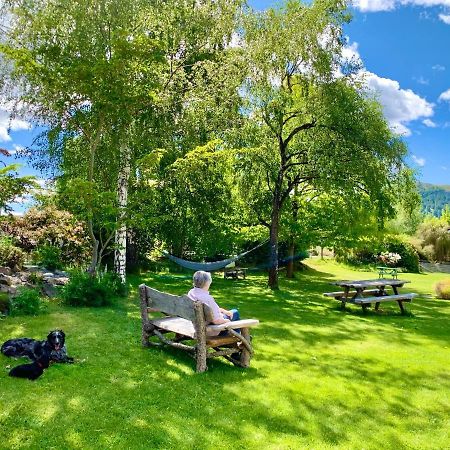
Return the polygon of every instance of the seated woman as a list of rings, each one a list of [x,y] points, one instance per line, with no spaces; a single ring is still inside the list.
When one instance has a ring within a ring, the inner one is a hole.
[[[212,282],[212,278],[210,272],[198,271],[193,274],[193,288],[187,294],[190,299],[198,301],[205,304],[211,308],[213,316],[212,324],[222,324],[227,322],[240,320],[239,311],[236,309],[227,310],[218,306],[215,300],[209,293],[209,288]],[[218,332],[209,332],[208,335],[213,336],[218,335]],[[226,331],[219,334],[226,334]]]

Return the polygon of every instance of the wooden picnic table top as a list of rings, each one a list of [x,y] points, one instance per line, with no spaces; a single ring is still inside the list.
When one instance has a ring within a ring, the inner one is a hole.
[[[380,278],[381,279],[361,280],[345,280],[341,281],[331,282],[331,284],[343,287],[346,287],[358,289],[363,289],[371,287],[396,286],[402,287],[405,283],[410,283],[410,281],[396,279],[392,279]]]

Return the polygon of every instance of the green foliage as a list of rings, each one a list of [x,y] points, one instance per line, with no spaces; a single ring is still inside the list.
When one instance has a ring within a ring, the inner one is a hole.
[[[64,303],[73,306],[87,306],[98,307],[111,305],[116,297],[124,294],[124,289],[116,276],[109,274],[104,274],[100,276],[92,275],[86,272],[82,272],[78,271],[71,274],[69,283],[64,286],[61,292],[61,297]]]
[[[83,225],[70,212],[57,209],[55,205],[49,205],[43,208],[32,208],[27,211],[23,217],[12,217],[7,220],[0,223],[0,226],[4,233],[12,237],[18,246],[27,252],[31,252],[37,248],[49,246],[59,248],[61,253],[60,258],[60,264],[65,265],[80,265],[86,262],[88,255],[88,240]]]
[[[397,253],[401,258],[397,266],[405,269],[409,272],[417,273],[420,271],[419,264],[419,256],[416,250],[413,245],[399,238],[394,236],[390,237],[389,236],[384,240],[384,245],[387,251],[391,253]]]
[[[15,246],[11,238],[4,237],[0,237],[0,266],[6,266],[12,269],[21,268],[25,260],[26,256],[25,252],[21,249]]]
[[[440,217],[446,205],[450,204],[450,186],[443,185],[443,186],[424,183],[420,183],[419,188],[422,199],[422,210],[424,214],[428,214],[432,215],[436,217]]]
[[[63,269],[62,258],[62,253],[61,248],[53,245],[42,245],[37,248],[34,253],[33,258],[38,264],[43,266],[51,270],[59,269]]]
[[[396,267],[403,267],[407,272],[419,273],[419,257],[417,252],[413,245],[403,239],[399,236],[391,235],[384,235],[375,235],[370,238],[362,240],[359,244],[359,246],[354,248],[349,251],[342,251],[337,260],[342,260],[349,264],[358,266],[361,265],[371,265],[380,264],[379,255],[385,252],[398,254],[401,258]]]
[[[443,262],[450,261],[450,238],[449,225],[446,220],[433,217],[427,217],[417,230],[416,237],[421,253],[425,254],[428,260],[435,262]]]
[[[9,311],[9,295],[6,293],[0,292],[0,315],[6,315]]]
[[[36,289],[29,288],[25,287],[19,287],[15,296],[12,296],[10,300],[10,313],[12,316],[21,315],[36,315],[40,313],[45,310],[46,306],[41,297],[40,292]]]
[[[450,300],[450,282],[449,278],[444,280],[440,281],[435,285],[435,289],[436,297],[439,298],[443,299]]]
[[[14,200],[17,196],[25,194],[32,188],[38,187],[34,176],[19,177],[17,171],[20,166],[21,165],[15,164],[0,168],[0,210],[3,209],[10,210],[8,203]]]

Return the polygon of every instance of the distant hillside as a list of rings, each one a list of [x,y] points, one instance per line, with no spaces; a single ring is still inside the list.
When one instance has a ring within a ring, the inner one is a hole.
[[[435,185],[427,183],[419,183],[419,191],[422,197],[422,208],[423,212],[427,214],[431,214],[437,217],[441,215],[443,209],[446,204],[450,204],[450,185]]]

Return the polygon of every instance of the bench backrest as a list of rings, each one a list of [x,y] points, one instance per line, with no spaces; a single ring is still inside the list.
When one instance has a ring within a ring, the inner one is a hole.
[[[194,302],[187,295],[179,296],[174,295],[158,291],[145,285],[141,285],[140,288],[141,294],[146,296],[148,307],[166,314],[173,316],[177,316],[194,322],[196,319],[195,315]],[[207,305],[203,305],[203,310],[206,323],[212,322],[213,318],[211,309]]]

